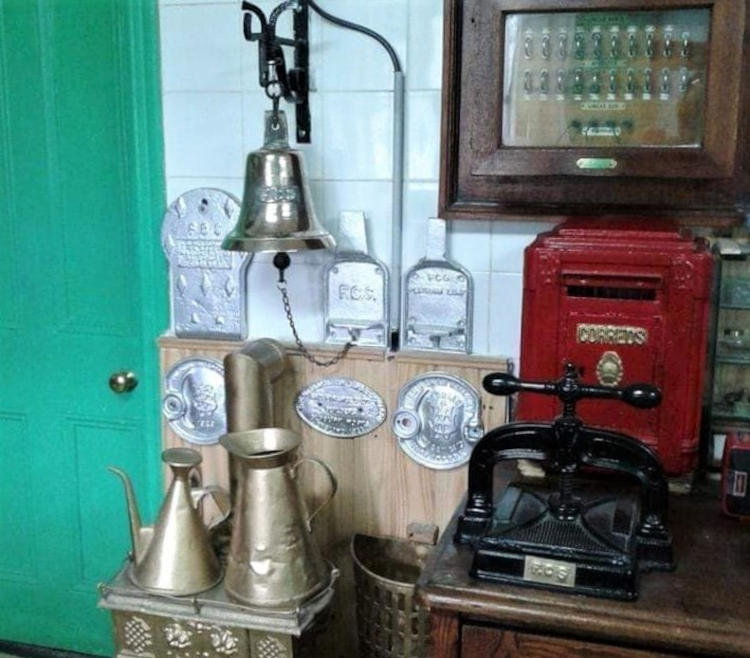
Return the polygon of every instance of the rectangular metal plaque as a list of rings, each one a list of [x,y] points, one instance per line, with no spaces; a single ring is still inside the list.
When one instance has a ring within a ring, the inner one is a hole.
[[[598,324],[594,324],[578,323],[576,329],[576,338],[578,343],[600,344],[607,345],[646,345],[648,342],[648,331],[645,327]]]
[[[576,582],[576,565],[573,563],[534,556],[526,556],[524,560],[524,580],[537,583],[561,587],[574,587]]]
[[[239,213],[239,202],[231,195],[215,189],[200,188],[184,193],[169,207],[164,217],[162,228],[162,247],[169,262],[171,325],[173,333],[179,337],[234,339],[243,339],[246,335],[246,319],[245,270],[251,259],[250,254],[221,250],[221,239],[233,228]]]
[[[407,272],[405,280],[403,333],[406,349],[430,350],[465,353],[471,353],[473,286],[470,272],[445,258],[446,244],[446,229],[444,219],[429,219],[427,255]]]
[[[325,270],[326,315],[325,342],[342,344],[351,341],[358,345],[384,347],[388,344],[389,301],[388,292],[388,270],[384,264],[368,255],[364,212],[341,212],[338,241],[339,245],[335,258]]]

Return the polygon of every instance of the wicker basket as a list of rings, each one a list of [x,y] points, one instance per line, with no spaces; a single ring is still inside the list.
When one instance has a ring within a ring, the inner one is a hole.
[[[416,583],[432,546],[403,540],[354,535],[351,545],[356,586],[357,618],[360,658],[424,658],[428,655],[429,621],[427,610],[417,604],[414,596]]]

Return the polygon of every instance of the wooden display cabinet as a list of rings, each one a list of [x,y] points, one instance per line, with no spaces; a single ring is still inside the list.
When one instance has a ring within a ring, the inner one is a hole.
[[[746,432],[750,431],[750,338],[750,244],[746,240],[718,239],[714,248],[717,258],[716,296],[713,323],[713,340],[710,350],[712,382],[711,403],[708,411],[709,443],[710,449],[709,468],[719,469],[724,437],[729,432]]]
[[[441,217],[458,218],[581,214],[594,215],[625,212],[676,216],[684,223],[707,224],[732,223],[742,216],[750,199],[750,109],[747,74],[750,50],[742,48],[748,37],[749,0],[446,0],[440,207]]]

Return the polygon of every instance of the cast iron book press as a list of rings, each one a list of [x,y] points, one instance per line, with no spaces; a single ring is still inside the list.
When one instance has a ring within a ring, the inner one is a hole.
[[[459,520],[454,540],[476,549],[470,575],[483,580],[557,589],[629,601],[637,597],[636,580],[639,571],[674,569],[671,540],[667,527],[668,487],[657,455],[647,446],[631,436],[584,425],[576,413],[576,402],[582,398],[617,399],[639,409],[655,407],[661,402],[661,390],[648,384],[635,384],[624,388],[581,385],[578,371],[572,363],[566,363],[563,377],[555,382],[524,382],[509,374],[495,373],[484,377],[483,388],[494,395],[508,395],[521,391],[557,396],[563,403],[563,413],[552,422],[516,422],[489,431],[474,448],[469,465],[469,485],[466,506]],[[510,484],[495,502],[493,495],[493,471],[497,462],[523,459],[543,462],[547,471],[558,479],[556,490],[518,483]],[[640,488],[612,487],[612,471],[629,477]],[[585,479],[578,477],[582,466],[588,471]]]

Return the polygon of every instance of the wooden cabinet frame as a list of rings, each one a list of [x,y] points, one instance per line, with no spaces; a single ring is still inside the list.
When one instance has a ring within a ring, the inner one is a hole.
[[[750,38],[747,23],[750,0],[445,0],[445,26],[440,213],[445,218],[512,218],[543,215],[635,213],[677,216],[686,224],[726,224],[739,220],[750,202],[750,109],[747,74],[750,69],[750,50],[742,47]],[[504,147],[501,132],[505,17],[510,13],[524,11],[631,10],[709,7],[711,15],[706,91],[704,138],[702,148],[648,147],[583,148],[575,147],[546,148]],[[617,161],[616,169],[582,171],[576,165],[578,158],[610,158]]]

